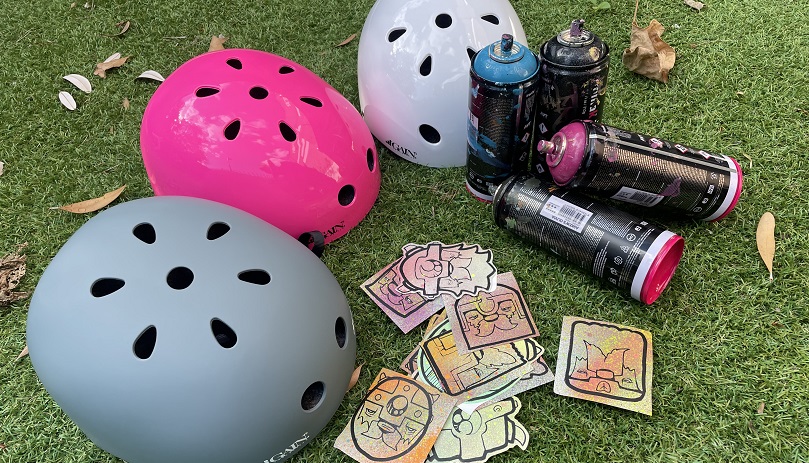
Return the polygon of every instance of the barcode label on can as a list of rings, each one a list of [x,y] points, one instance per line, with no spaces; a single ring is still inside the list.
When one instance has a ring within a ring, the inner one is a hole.
[[[665,196],[653,193],[624,186],[622,186],[618,192],[611,197],[611,199],[643,206],[650,207],[654,206],[663,200]]]
[[[592,217],[593,213],[587,210],[555,196],[551,196],[545,204],[540,213],[540,215],[577,232],[582,233],[589,219]]]

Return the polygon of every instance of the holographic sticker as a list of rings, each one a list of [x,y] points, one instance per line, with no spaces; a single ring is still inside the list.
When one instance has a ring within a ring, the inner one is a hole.
[[[404,254],[398,269],[404,287],[411,291],[420,293],[428,299],[443,294],[449,294],[459,297],[465,294],[474,295],[481,291],[493,291],[497,284],[497,271],[492,262],[493,255],[491,250],[484,250],[478,245],[470,245],[463,243],[448,245],[438,242],[431,242],[426,245],[408,244],[403,247]]]
[[[651,332],[626,326],[574,317],[564,317],[558,354],[559,358],[554,385],[554,392],[561,395],[597,402],[649,415],[652,415],[652,345]]]
[[[489,292],[481,292],[474,296],[466,295],[456,299],[447,295],[443,296],[444,304],[447,308],[446,312],[451,324],[457,347],[459,353],[465,353],[496,345],[537,336],[538,331],[524,298],[512,273],[498,274],[496,290]]]
[[[382,369],[372,384],[367,395],[347,426],[336,440],[335,447],[360,463],[380,462],[422,462],[426,459],[455,403],[453,399],[429,386],[390,370]]]
[[[512,387],[493,398],[485,402],[475,404],[467,402],[458,405],[458,407],[468,412],[477,408],[484,407],[505,399],[552,382],[554,381],[554,377],[553,373],[544,359],[541,355],[532,365],[533,369],[528,373],[522,377]]]
[[[402,285],[402,279],[398,269],[403,258],[400,258],[382,269],[362,284],[361,288],[403,332],[407,333],[438,311],[443,307],[443,301],[439,298],[428,300],[421,294],[412,291]]]
[[[468,413],[456,408],[446,422],[426,462],[450,462],[481,463],[496,455],[515,447],[525,450],[529,442],[529,435],[525,427],[515,418],[522,404],[515,396]]]

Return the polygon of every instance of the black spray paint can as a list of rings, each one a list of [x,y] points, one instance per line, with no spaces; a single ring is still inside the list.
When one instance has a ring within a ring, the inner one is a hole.
[[[667,286],[682,256],[684,245],[683,238],[663,228],[574,192],[529,175],[511,176],[497,188],[493,200],[493,215],[497,225],[575,264],[610,284],[630,293],[633,298],[647,304],[653,303]]]
[[[537,140],[543,139],[547,140],[564,125],[575,120],[600,120],[603,108],[609,67],[609,46],[597,36],[584,28],[584,19],[578,19],[571,22],[571,27],[543,44],[540,49],[541,62],[539,99],[537,105],[535,136]],[[532,172],[536,175],[549,180],[544,154],[534,149],[531,164]]]
[[[482,49],[473,56],[470,71],[470,87],[469,100],[466,187],[475,198],[485,202],[491,202],[491,190],[511,175],[516,173],[527,172],[532,143],[539,63],[538,57],[524,45],[513,41],[512,35],[504,34],[502,40]]]
[[[742,190],[743,174],[737,161],[732,158],[679,144],[597,123],[578,121],[567,125],[555,134],[550,141],[539,141],[537,149],[547,155],[548,169],[556,184],[573,188],[598,196],[658,209],[679,215],[707,221],[716,221],[728,215],[737,203]]]

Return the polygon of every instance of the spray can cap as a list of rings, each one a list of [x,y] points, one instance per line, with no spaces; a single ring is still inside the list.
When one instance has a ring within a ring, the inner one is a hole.
[[[544,43],[541,48],[541,55],[543,60],[561,67],[587,67],[601,64],[609,59],[609,47],[596,35],[584,27],[585,19],[576,19],[571,22],[570,28],[562,31],[556,36]]]

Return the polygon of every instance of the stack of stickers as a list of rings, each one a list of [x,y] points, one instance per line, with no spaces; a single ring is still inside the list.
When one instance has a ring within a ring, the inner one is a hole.
[[[512,273],[497,274],[491,250],[464,243],[449,245],[434,241],[425,245],[407,244],[401,257],[362,283],[362,288],[405,334],[429,318],[424,338],[399,366],[405,374],[383,368],[372,383],[364,400],[334,445],[359,462],[483,462],[514,447],[527,448],[530,434],[515,417],[521,406],[517,394],[553,381],[555,393],[594,401],[651,414],[651,336],[646,332],[623,326],[570,317],[564,319],[556,379],[542,356],[544,349],[535,339],[539,332]]]

